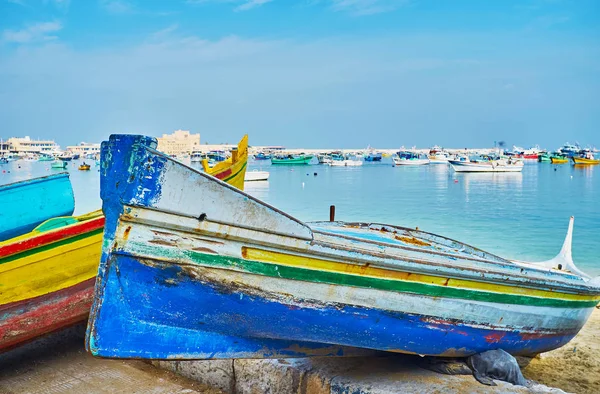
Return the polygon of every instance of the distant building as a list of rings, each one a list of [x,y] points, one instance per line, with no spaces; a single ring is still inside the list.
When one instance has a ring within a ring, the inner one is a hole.
[[[199,149],[200,145],[200,134],[192,134],[188,131],[182,130],[177,130],[170,134],[163,134],[163,136],[158,138],[158,150],[172,156],[187,154],[191,154],[191,152]]]
[[[22,154],[38,154],[42,153],[51,155],[56,153],[60,151],[60,146],[52,140],[33,140],[28,136],[22,138],[14,137],[10,138],[5,142],[9,145],[9,150],[11,153]]]
[[[97,143],[88,143],[82,142],[75,146],[67,146],[67,151],[73,154],[78,154],[82,156],[89,154],[100,154],[100,148],[101,144]]]

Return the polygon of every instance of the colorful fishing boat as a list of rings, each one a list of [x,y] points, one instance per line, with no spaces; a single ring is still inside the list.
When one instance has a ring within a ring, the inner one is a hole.
[[[364,157],[364,161],[371,162],[380,162],[382,159],[382,153],[369,150],[367,154]]]
[[[552,164],[565,164],[569,162],[569,158],[567,156],[561,155],[552,155],[550,159]]]
[[[310,164],[313,157],[312,155],[307,155],[302,154],[298,155],[279,155],[271,157],[271,165],[305,165]]]
[[[427,165],[431,163],[427,155],[421,154],[414,152],[398,152],[396,156],[393,157],[394,166],[416,166]]]
[[[540,152],[538,156],[538,162],[551,162],[551,155],[547,152],[543,152]]]
[[[2,241],[27,233],[43,222],[53,217],[71,215],[74,210],[74,196],[68,173],[64,172],[43,177],[35,178],[0,186],[0,241]]]
[[[82,171],[89,171],[90,169],[90,165],[85,163],[84,163],[80,165],[79,165],[78,169]]]
[[[54,331],[85,320],[91,307],[94,283],[100,259],[104,218],[99,210],[86,215],[75,217],[57,217],[44,222],[29,233],[0,243],[0,326],[0,352]]]
[[[267,160],[271,159],[271,155],[270,154],[266,154],[263,152],[259,152],[253,156],[255,160]]]
[[[67,168],[67,162],[65,161],[60,160],[56,160],[51,163],[51,168],[56,169],[63,169]]]
[[[592,150],[582,150],[577,156],[573,156],[572,159],[574,164],[579,165],[595,165],[600,164],[600,159],[596,159],[591,151]]]
[[[482,157],[481,159],[475,160],[449,160],[449,163],[455,172],[473,172],[510,173],[522,172],[524,165],[522,160],[512,158]]]
[[[231,156],[225,160],[215,164],[213,167],[210,167],[207,159],[202,160],[202,164],[203,168],[206,173],[219,179],[243,191],[248,157],[248,136],[245,134],[238,144],[237,148],[232,149]]]
[[[210,176],[179,163],[157,151],[155,138],[116,134],[102,144],[101,194],[106,221],[102,257],[86,341],[87,349],[95,356],[126,358],[191,359],[245,357],[271,357],[325,354],[344,355],[344,346],[435,356],[466,356],[492,349],[502,349],[516,355],[531,355],[561,347],[577,334],[600,300],[600,278],[593,279],[578,271],[570,258],[572,223],[561,255],[549,262],[536,264],[511,261],[434,234],[390,225],[334,222],[304,223]]]

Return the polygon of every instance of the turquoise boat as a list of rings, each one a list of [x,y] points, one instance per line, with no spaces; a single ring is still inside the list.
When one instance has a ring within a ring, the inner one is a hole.
[[[53,161],[56,159],[52,156],[48,155],[41,155],[40,157],[39,155],[38,161]]]
[[[0,242],[26,233],[48,219],[61,216],[72,216],[74,209],[74,196],[68,172],[56,174],[22,181],[0,186]]]
[[[130,135],[114,135],[102,145],[100,181],[103,210],[106,220],[101,262],[86,337],[86,347],[94,356],[122,358],[168,359],[255,358],[353,354],[353,348],[436,356],[461,357],[500,348],[514,355],[533,355],[563,346],[578,333],[600,300],[600,277],[592,278],[576,268],[571,256],[573,218],[562,249],[555,259],[537,263],[512,261],[435,234],[392,225],[370,223],[321,222],[305,223],[207,174],[189,167],[156,150],[156,138]]]
[[[274,156],[271,159],[271,164],[276,165],[286,164],[287,165],[306,165],[310,163],[313,158],[313,155],[304,155],[300,155]]]
[[[65,161],[60,160],[56,160],[51,163],[51,168],[56,169],[63,169],[67,168],[67,162]]]

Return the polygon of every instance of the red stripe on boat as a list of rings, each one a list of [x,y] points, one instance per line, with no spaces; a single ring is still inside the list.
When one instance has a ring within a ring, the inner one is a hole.
[[[222,179],[223,179],[230,175],[232,172],[231,168],[230,168],[225,171],[222,172],[215,175],[216,178],[221,180]]]
[[[102,215],[101,217],[70,226],[60,231],[51,231],[29,238],[23,240],[14,244],[10,244],[0,247],[0,258],[18,253],[64,239],[98,229],[104,226],[105,219]]]
[[[95,278],[90,279],[68,288],[35,298],[11,303],[0,307],[3,318],[0,322],[0,351],[5,351],[17,345],[85,320],[89,313],[92,303]]]

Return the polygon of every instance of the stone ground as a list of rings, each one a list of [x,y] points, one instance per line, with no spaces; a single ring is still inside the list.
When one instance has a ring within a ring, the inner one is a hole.
[[[202,384],[154,367],[141,361],[125,361],[97,359],[85,352],[84,345],[85,325],[79,325],[41,339],[0,355],[0,394],[22,394],[103,393],[151,393],[156,394],[169,393],[197,393],[213,394],[221,393]]]
[[[418,367],[419,356],[386,354],[369,357],[293,359],[279,360],[215,360],[207,361],[153,362],[110,360],[94,358],[84,351],[85,325],[80,325],[44,338],[0,355],[0,394],[43,393],[55,394],[70,393],[196,393],[215,394],[219,393],[252,394],[333,394],[455,393],[558,393],[545,387],[529,388],[514,386],[500,381],[496,387],[483,386],[470,375],[454,376],[443,375]]]

